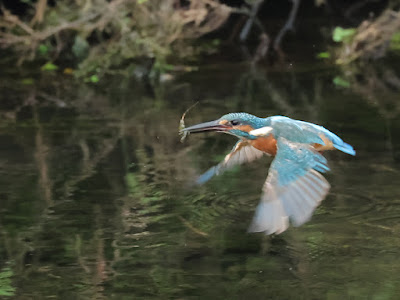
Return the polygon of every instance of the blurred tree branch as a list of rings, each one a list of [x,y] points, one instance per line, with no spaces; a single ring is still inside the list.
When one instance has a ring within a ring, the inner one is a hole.
[[[344,42],[342,48],[341,48],[336,62],[339,64],[346,64],[358,59],[375,59],[383,57],[390,45],[390,41],[395,33],[400,31],[400,12],[395,11],[388,9],[379,16],[376,20],[372,21],[367,20],[361,23],[356,32],[349,42]]]
[[[275,50],[281,55],[283,54],[280,45],[283,38],[286,33],[290,30],[294,30],[294,23],[298,10],[300,3],[301,0],[292,0],[293,5],[288,18],[284,26],[282,27],[274,41],[273,45]]]
[[[41,24],[43,22],[44,16],[45,11],[47,6],[47,0],[39,0],[36,4],[36,11],[34,16],[32,20],[31,19],[31,24],[32,26],[37,23],[37,24]]]

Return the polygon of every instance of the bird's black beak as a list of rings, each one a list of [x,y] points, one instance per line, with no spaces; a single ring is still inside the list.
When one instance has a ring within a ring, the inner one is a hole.
[[[220,120],[214,120],[216,121],[212,121],[199,124],[195,125],[185,128],[180,131],[182,133],[198,133],[208,131],[217,131],[221,132],[225,131],[230,127],[228,126],[223,124],[219,124]]]

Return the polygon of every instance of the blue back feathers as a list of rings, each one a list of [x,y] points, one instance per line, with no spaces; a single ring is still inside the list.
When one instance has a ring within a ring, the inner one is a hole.
[[[296,120],[283,116],[274,116],[266,118],[260,118],[250,114],[242,112],[238,113],[230,113],[221,117],[220,120],[226,120],[230,122],[235,121],[239,125],[249,125],[254,129],[270,126],[273,128],[273,133],[276,139],[282,137],[292,142],[308,144],[314,144],[314,143],[323,145],[325,144],[321,138],[321,135],[330,140],[335,148],[343,152],[354,156],[356,153],[352,146],[346,143],[339,137],[323,127],[312,123]],[[229,132],[239,137],[251,139],[257,138],[245,132],[236,129],[234,129]]]
[[[334,147],[339,150],[343,152],[351,155],[355,155],[356,153],[352,146],[346,143],[339,137],[325,128],[321,126],[311,123],[303,121],[295,120],[282,116],[273,116],[268,118],[273,129],[273,133],[276,138],[283,137],[293,142],[310,144],[315,143],[325,145],[321,137],[322,136],[331,141]]]

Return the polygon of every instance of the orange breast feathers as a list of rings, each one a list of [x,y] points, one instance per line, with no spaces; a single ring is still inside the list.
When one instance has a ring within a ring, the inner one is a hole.
[[[271,134],[265,137],[258,137],[257,139],[253,140],[247,140],[249,144],[255,148],[268,154],[272,156],[275,156],[277,151],[277,142],[273,135]],[[239,126],[234,126],[234,129],[236,129],[247,132],[254,130],[253,126],[247,125],[237,125]]]
[[[271,133],[269,136],[265,137],[258,137],[257,139],[248,141],[253,147],[270,155],[275,156],[277,151],[277,142],[275,138]],[[313,144],[313,147],[318,151],[334,150],[335,148],[333,145],[332,141],[327,138],[323,135],[319,135],[323,141],[325,145],[317,144]]]
[[[258,137],[257,139],[253,140],[248,140],[251,146],[272,156],[275,156],[277,151],[277,142],[273,135],[271,133],[269,136],[265,137]]]

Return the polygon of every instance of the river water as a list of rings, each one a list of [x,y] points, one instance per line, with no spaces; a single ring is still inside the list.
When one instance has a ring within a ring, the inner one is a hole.
[[[322,63],[253,68],[243,63],[208,64],[193,72],[178,76],[174,80],[156,84],[113,79],[100,84],[78,84],[66,75],[2,74],[0,104],[0,296],[18,299],[398,299],[400,292],[400,170],[399,166],[400,154],[400,84],[392,62],[345,72]],[[222,159],[235,143],[234,137],[218,134],[191,135],[182,144],[178,135],[179,119],[184,111],[196,101],[201,102],[186,115],[186,125],[212,120],[228,112],[243,111],[262,116],[281,114],[323,125],[339,135],[357,150],[357,157],[352,157],[338,151],[326,153],[332,171],[326,175],[332,186],[331,191],[308,223],[279,235],[248,234],[246,230],[259,199],[270,161],[266,158],[226,173],[199,187],[192,185],[197,175]]]

